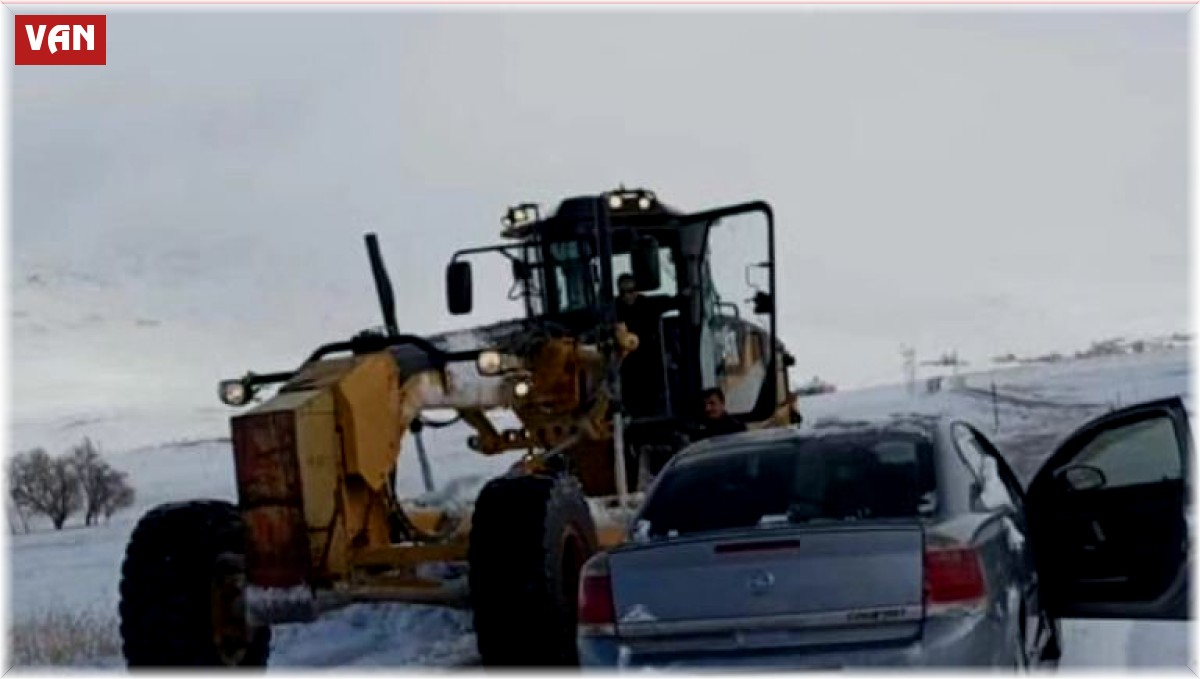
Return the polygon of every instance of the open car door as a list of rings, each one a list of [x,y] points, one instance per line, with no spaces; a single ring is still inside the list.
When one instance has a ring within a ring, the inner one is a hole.
[[[1174,398],[1116,410],[1089,423],[1069,437],[1034,478],[1026,497],[1033,550],[1041,583],[1040,592],[1052,616],[1069,618],[1188,619],[1189,522],[1188,477],[1192,444],[1185,406],[1179,398]]]

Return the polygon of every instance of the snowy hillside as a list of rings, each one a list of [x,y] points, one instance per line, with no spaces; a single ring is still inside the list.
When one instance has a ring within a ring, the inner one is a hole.
[[[1025,366],[943,380],[935,391],[929,383],[918,383],[913,395],[902,385],[808,397],[800,402],[808,427],[830,418],[848,419],[904,411],[950,411],[970,419],[996,440],[1026,482],[1056,441],[1085,420],[1119,404],[1188,392],[1189,361],[1183,350],[1135,356],[1098,358],[1043,366]],[[90,610],[115,619],[118,577],[124,546],[135,521],[145,509],[164,501],[200,497],[235,498],[231,452],[227,441],[211,440],[149,447],[113,458],[116,465],[129,473],[140,497],[137,509],[119,514],[106,526],[15,536],[12,540],[12,609],[14,625],[47,610]],[[467,665],[477,662],[468,612],[407,605],[360,605],[337,611],[311,625],[277,626],[271,665],[282,667],[338,666]],[[1067,621],[1064,666],[1169,666],[1181,668],[1189,662],[1187,628],[1176,623],[1090,622]],[[487,459],[466,449],[464,428],[453,427],[443,430],[427,430],[427,442],[439,488],[460,479],[459,495],[471,498],[483,482],[511,464],[511,456]],[[422,492],[419,471],[410,440],[403,454],[399,480],[402,494],[412,496]],[[122,664],[118,656],[73,658],[71,664],[114,667]],[[225,414],[213,414],[219,427]]]

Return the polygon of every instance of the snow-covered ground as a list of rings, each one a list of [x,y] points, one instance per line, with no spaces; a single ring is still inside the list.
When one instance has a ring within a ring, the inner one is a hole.
[[[1186,351],[1175,351],[1135,356],[1100,358],[1049,365],[1018,367],[945,379],[936,391],[922,381],[911,395],[905,384],[804,398],[800,403],[808,426],[827,418],[855,418],[906,411],[950,411],[972,420],[995,439],[1024,481],[1028,481],[1058,439],[1086,420],[1120,404],[1188,392],[1189,363]],[[125,543],[138,517],[147,508],[168,500],[204,497],[233,499],[235,495],[231,454],[227,440],[210,440],[145,447],[112,458],[114,465],[129,472],[138,493],[138,507],[115,516],[110,524],[88,529],[72,527],[59,532],[43,531],[12,537],[11,611],[15,625],[43,611],[87,609],[115,617],[119,571]],[[358,605],[334,612],[313,624],[276,627],[271,662],[273,667],[356,666],[465,666],[477,662],[468,612],[413,605]],[[1063,667],[1184,667],[1190,664],[1188,628],[1178,623],[1115,621],[1067,621]],[[486,479],[511,465],[512,457],[486,458],[466,449],[464,428],[457,426],[441,430],[427,430],[426,441],[439,487],[458,479],[456,494],[471,498]],[[420,495],[422,485],[411,441],[406,444],[400,471],[401,492],[407,496]],[[75,658],[75,664],[99,667],[121,667],[118,656]]]

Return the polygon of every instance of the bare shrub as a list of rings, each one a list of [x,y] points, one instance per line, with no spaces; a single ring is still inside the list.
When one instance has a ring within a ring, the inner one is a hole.
[[[49,610],[12,620],[10,639],[11,662],[17,667],[56,666],[91,666],[111,664],[120,659],[121,647],[117,621],[112,615],[89,611]]]
[[[107,462],[103,460],[97,447],[90,439],[85,438],[81,443],[73,447],[70,452],[72,465],[78,478],[83,496],[84,523],[88,526],[95,524],[102,514],[107,520],[118,510],[133,505],[134,493],[127,480],[127,475],[112,468]]]
[[[10,497],[14,503],[35,513],[44,515],[50,519],[56,529],[61,529],[67,518],[83,507],[83,498],[77,473],[70,459],[65,456],[52,457],[41,448],[14,456],[11,460],[9,469]]]
[[[127,477],[126,473],[110,470],[111,475],[108,480],[107,492],[101,506],[106,522],[118,510],[133,506],[135,498],[135,490],[126,482]]]
[[[86,438],[64,455],[52,457],[40,448],[16,455],[9,461],[9,493],[10,529],[15,533],[19,524],[12,519],[19,519],[21,530],[28,532],[28,518],[32,515],[43,515],[50,519],[56,529],[61,529],[69,517],[82,509],[85,527],[96,524],[102,515],[107,520],[118,510],[132,506],[136,496],[126,473],[116,470],[102,458],[98,448],[90,439]]]
[[[13,501],[10,496],[10,500],[6,503],[6,507],[11,534],[15,535],[19,533],[26,534],[30,533],[29,518],[27,510]]]

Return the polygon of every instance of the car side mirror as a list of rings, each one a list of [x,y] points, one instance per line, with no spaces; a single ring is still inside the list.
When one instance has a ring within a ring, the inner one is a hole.
[[[1084,465],[1075,465],[1060,470],[1056,475],[1065,486],[1072,491],[1081,491],[1094,490],[1105,487],[1107,481],[1103,471],[1095,467]]]
[[[661,284],[661,278],[658,242],[651,236],[642,236],[635,239],[630,255],[631,272],[634,278],[636,288],[641,291],[657,290]]]
[[[448,307],[451,314],[460,315],[469,313],[472,308],[472,270],[469,262],[461,261],[454,261],[448,265],[446,273],[446,290]]]

